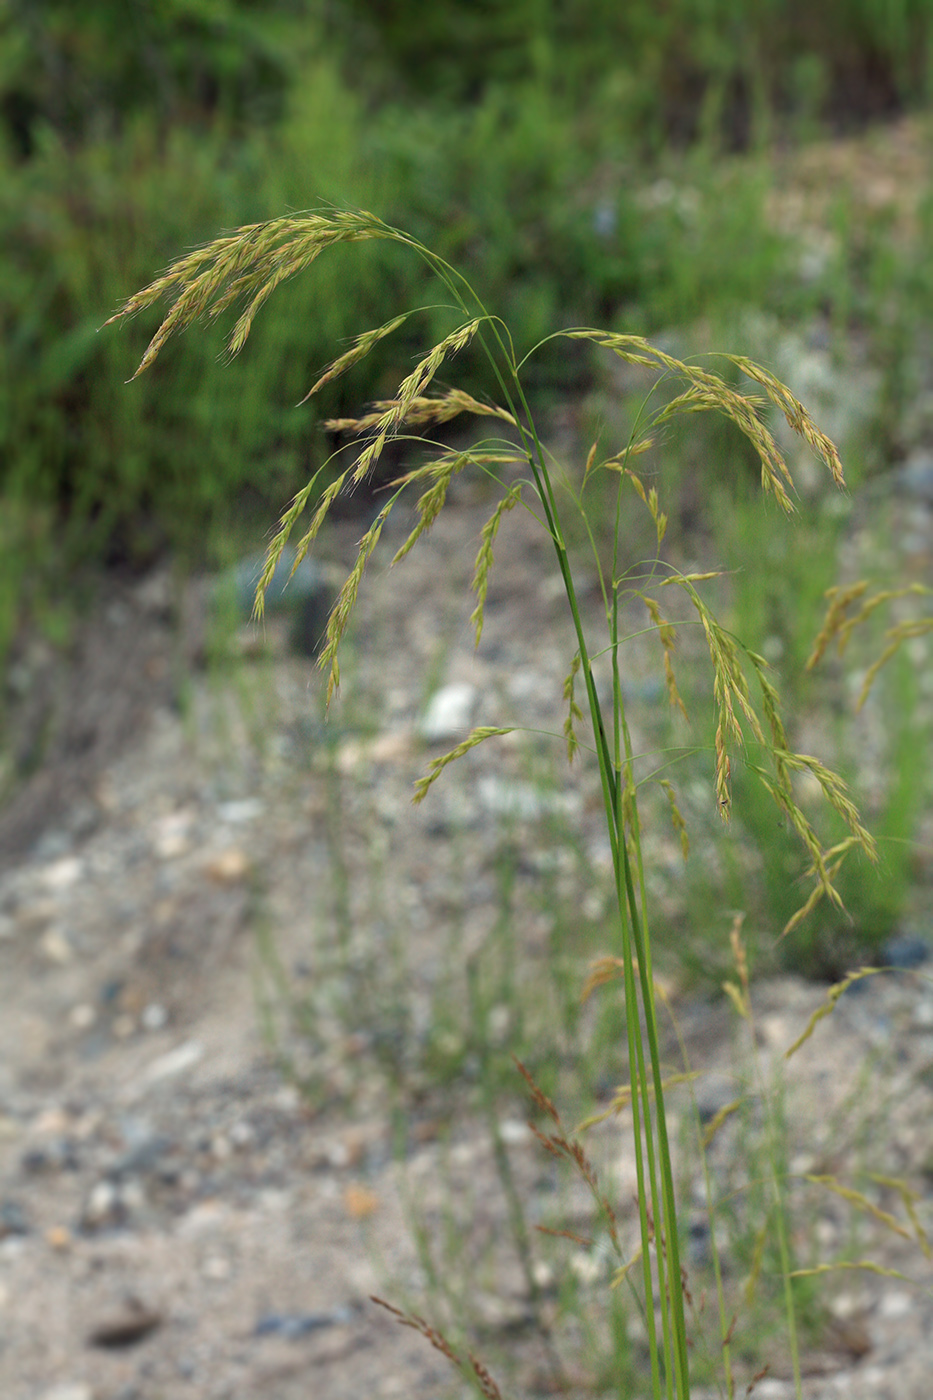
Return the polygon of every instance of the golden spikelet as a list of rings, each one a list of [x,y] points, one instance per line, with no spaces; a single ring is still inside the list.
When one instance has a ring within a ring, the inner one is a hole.
[[[469,454],[460,453],[445,455],[431,465],[431,473],[435,478],[433,482],[417,501],[418,522],[402,546],[398,549],[391,562],[393,566],[408,554],[422,535],[434,522],[444,506],[448,488],[453,477],[459,473],[470,460]]]
[[[511,510],[521,499],[522,483],[516,483],[506,493],[497,505],[492,515],[483,527],[480,548],[476,559],[472,587],[478,600],[469,621],[475,630],[475,645],[479,645],[483,628],[485,603],[488,591],[489,576],[493,563],[493,546],[504,514]]]
[[[428,773],[415,784],[413,803],[418,804],[424,800],[430,788],[445,768],[484,741],[492,737],[509,734],[514,731],[509,727],[484,726],[475,728],[466,739],[445,755],[431,761]]]
[[[408,314],[404,313],[392,319],[381,327],[365,332],[358,336],[351,349],[331,363],[300,402],[304,404],[328,383],[336,379],[365,358],[380,341],[390,335],[408,320]]]
[[[675,791],[672,784],[666,779],[659,780],[660,785],[667,795],[670,809],[672,823],[680,841],[684,861],[686,862],[689,856],[689,838],[686,825],[678,805]]]

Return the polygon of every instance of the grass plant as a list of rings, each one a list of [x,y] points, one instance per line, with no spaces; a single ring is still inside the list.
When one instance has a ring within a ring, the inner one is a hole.
[[[582,474],[570,475],[545,452],[524,388],[536,350],[517,356],[508,326],[488,310],[464,276],[417,239],[366,212],[328,209],[247,226],[190,253],[122,306],[113,320],[171,301],[136,372],[149,370],[173,333],[239,308],[227,347],[232,356],[243,348],[259,310],[278,287],[341,244],[387,241],[421,259],[440,281],[451,328],[425,351],[391,397],[335,427],[357,441],[295,495],[272,539],[256,600],[257,615],[282,549],[298,531],[297,560],[310,549],[338,498],[369,481],[390,443],[412,439],[432,445],[431,454],[394,481],[368,530],[331,614],[321,658],[329,701],[340,683],[341,648],[366,572],[391,512],[408,492],[416,493],[416,522],[392,559],[401,562],[442,512],[451,482],[464,471],[486,476],[498,491],[475,558],[473,626],[479,644],[499,528],[510,510],[530,510],[553,547],[573,631],[573,654],[568,656],[562,741],[571,762],[585,755],[598,771],[615,897],[613,958],[623,992],[616,1006],[616,1034],[625,1048],[637,1183],[637,1242],[626,1256],[610,1202],[586,1150],[529,1071],[528,1086],[542,1119],[541,1140],[552,1155],[573,1165],[593,1195],[620,1267],[639,1301],[651,1395],[685,1400],[691,1389],[689,1295],[683,1255],[684,1206],[678,1203],[667,1110],[670,1081],[663,1061],[652,937],[653,906],[641,830],[647,795],[661,784],[677,837],[686,836],[673,777],[678,756],[696,746],[688,740],[660,751],[638,752],[633,741],[626,690],[627,621],[634,606],[657,643],[670,707],[685,723],[686,711],[678,676],[678,626],[694,627],[709,656],[715,734],[709,759],[711,801],[723,823],[732,815],[734,766],[743,765],[798,840],[810,887],[786,926],[793,929],[820,899],[839,907],[838,873],[855,850],[873,859],[876,852],[841,779],[815,757],[791,748],[769,664],[720,624],[703,593],[708,574],[680,571],[664,550],[668,519],[656,483],[639,474],[639,457],[679,416],[707,412],[722,416],[754,450],[763,490],[777,513],[794,513],[792,474],[762,412],[769,404],[779,410],[841,488],[844,477],[836,450],[794,395],[767,370],[740,355],[723,356],[711,367],[670,354],[636,335],[582,327],[547,336],[547,342],[590,347],[647,371],[673,391],[650,402],[626,439],[592,442]],[[613,483],[609,558],[593,539],[593,557],[602,604],[597,626],[591,626],[569,555],[564,518],[585,512],[587,490],[601,477]],[[362,362],[383,340],[414,324],[419,310],[407,310],[359,337],[319,375],[310,396]],[[507,724],[487,724],[434,760],[415,788],[414,801],[423,801],[448,767],[511,730]],[[479,355],[499,387],[496,401],[455,388],[433,388],[457,356]],[[406,1313],[401,1320],[423,1332],[489,1400],[501,1393],[483,1364],[454,1350],[434,1326]],[[791,1256],[781,1226],[780,1167],[774,1168],[776,1236],[787,1307],[787,1342],[799,1384]],[[494,434],[473,447],[453,449],[431,435],[463,413],[489,422]],[[629,520],[643,512],[651,524],[654,545],[648,557],[627,554]],[[843,824],[844,835],[821,836],[818,816],[798,796],[802,780],[818,792],[825,813]],[[485,1007],[477,991],[473,1015],[482,1022]],[[500,1162],[500,1177],[509,1195],[508,1165]],[[728,1321],[722,1317],[720,1344],[728,1346]],[[302,534],[297,527],[306,509],[312,516]],[[512,1235],[521,1240],[523,1225],[515,1218]]]

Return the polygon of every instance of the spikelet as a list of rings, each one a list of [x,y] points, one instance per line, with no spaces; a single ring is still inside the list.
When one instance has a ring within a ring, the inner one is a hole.
[[[513,732],[512,728],[484,726],[475,728],[465,740],[445,755],[431,761],[429,772],[416,783],[412,802],[418,804],[424,800],[430,788],[447,766],[489,738]]]
[[[329,617],[326,632],[326,641],[321,653],[320,664],[322,668],[330,667],[327,691],[327,703],[329,704],[335,690],[339,685],[339,667],[337,657],[339,646],[355,604],[359,588],[366,566],[379,540],[383,526],[394,502],[390,502],[380,513],[360,542],[357,559],[342,587]]]
[[[680,710],[684,719],[688,719],[687,711],[677,686],[673,668],[673,656],[676,640],[676,630],[672,624],[663,617],[657,601],[649,596],[640,593],[637,595],[644,603],[657,630],[658,636],[663,648],[666,685],[671,706]],[[659,529],[659,543],[662,534]],[[666,522],[666,516],[660,518]]]
[[[493,546],[504,514],[511,510],[520,501],[523,483],[516,483],[507,492],[497,505],[492,515],[483,527],[480,547],[475,564],[472,586],[477,598],[477,603],[469,620],[475,631],[475,645],[479,645],[483,628],[485,603],[488,591],[489,577],[493,563]]]
[[[332,362],[325,370],[300,402],[304,404],[328,383],[336,379],[365,358],[380,341],[393,333],[408,319],[408,314],[404,313],[392,319],[381,327],[365,332],[358,337],[349,351]]]
[[[686,862],[689,856],[689,837],[684,819],[677,803],[676,793],[671,783],[665,779],[660,779],[659,783],[666,793],[669,803],[672,823],[675,831],[679,837],[684,861]]]
[[[568,761],[571,765],[579,745],[574,728],[575,722],[583,722],[585,717],[581,708],[574,698],[576,676],[580,671],[581,659],[578,651],[574,657],[570,671],[564,681],[563,697],[568,704],[568,714],[563,727],[563,733],[567,743]]]
[[[376,402],[371,412],[359,418],[326,420],[325,426],[329,431],[363,433],[379,426],[385,414],[404,412],[404,426],[419,426],[445,423],[465,412],[480,416],[495,417],[515,426],[515,420],[512,414],[496,405],[486,404],[463,391],[452,389],[438,399],[415,395],[403,409],[401,398]]]
[[[435,479],[417,501],[418,522],[402,546],[398,549],[391,562],[393,566],[407,555],[421,536],[434,522],[444,506],[449,485],[453,477],[460,472],[471,459],[469,453],[446,454],[430,465],[430,473]]]
[[[309,266],[326,248],[341,242],[388,238],[404,242],[408,239],[365,211],[337,211],[287,215],[264,223],[245,226],[202,247],[177,260],[165,273],[123,303],[104,325],[135,315],[167,297],[175,300],[151,340],[132,378],[136,378],[153,364],[167,340],[202,317],[214,320],[236,302],[247,302],[227,341],[227,355],[236,356],[247,341],[255,315],[277,286]]]

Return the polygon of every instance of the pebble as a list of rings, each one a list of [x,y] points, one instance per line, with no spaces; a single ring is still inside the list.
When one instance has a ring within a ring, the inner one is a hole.
[[[71,962],[74,955],[73,949],[65,934],[59,928],[51,928],[44,933],[39,944],[40,950],[48,962],[54,965],[62,966]]]
[[[46,866],[40,877],[43,884],[52,892],[63,893],[71,889],[81,878],[84,872],[84,862],[77,856],[66,856]]]
[[[119,1349],[133,1345],[141,1341],[160,1326],[163,1320],[161,1314],[135,1299],[130,1299],[119,1309],[99,1320],[88,1332],[88,1345],[108,1349]]]
[[[69,1014],[69,1022],[76,1030],[86,1030],[93,1026],[97,1019],[97,1009],[89,1003],[80,1003],[72,1008]]]
[[[39,1400],[95,1400],[94,1393],[89,1385],[78,1382],[70,1383],[55,1384],[52,1388],[41,1393]]]
[[[200,1061],[204,1053],[204,1047],[198,1042],[193,1040],[185,1042],[162,1055],[150,1064],[144,1073],[143,1079],[146,1086],[151,1086],[166,1079],[174,1077],[191,1068]]]
[[[205,866],[205,870],[210,879],[219,885],[235,884],[244,880],[251,872],[252,864],[248,855],[241,847],[230,847],[211,858]]]
[[[220,820],[231,825],[239,825],[254,821],[263,815],[265,808],[264,804],[259,798],[250,798],[228,801],[218,804],[217,815]]]
[[[162,860],[172,860],[187,853],[191,844],[191,830],[194,820],[194,814],[186,810],[171,813],[158,819],[153,823],[151,839],[154,852]]]
[[[258,1337],[267,1336],[278,1336],[290,1340],[298,1340],[316,1331],[326,1328],[351,1323],[356,1315],[351,1307],[342,1307],[329,1312],[319,1312],[292,1314],[286,1313],[270,1313],[263,1316],[258,1320],[254,1328],[254,1335]]]
[[[56,1225],[49,1228],[45,1234],[45,1240],[49,1247],[56,1252],[64,1252],[71,1248],[74,1242],[74,1237],[68,1227],[60,1225]]]
[[[204,1278],[212,1282],[222,1282],[228,1280],[233,1272],[232,1264],[225,1257],[217,1255],[210,1255],[205,1258],[201,1266],[201,1273]]]
[[[151,1032],[161,1030],[167,1025],[169,1017],[166,1009],[161,1003],[151,1002],[144,1007],[141,1018],[141,1022],[144,1029]]]
[[[454,683],[443,687],[431,696],[419,726],[419,734],[427,743],[437,743],[465,738],[470,729],[479,699],[479,693],[476,687],[468,683]]]
[[[105,1224],[116,1223],[122,1214],[120,1196],[117,1186],[109,1180],[103,1180],[96,1183],[89,1195],[82,1217],[82,1226],[87,1229],[96,1229]]]

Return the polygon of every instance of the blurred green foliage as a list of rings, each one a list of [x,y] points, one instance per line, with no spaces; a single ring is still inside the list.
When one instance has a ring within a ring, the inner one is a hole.
[[[508,7],[475,0],[369,6],[358,0],[104,0],[7,0],[0,8],[0,226],[7,254],[0,269],[0,499],[9,520],[28,521],[28,544],[5,561],[0,646],[16,625],[21,557],[30,574],[80,558],[140,561],[170,544],[198,549],[252,508],[268,516],[331,449],[318,427],[321,417],[391,391],[430,325],[393,339],[322,403],[296,406],[335,345],[394,314],[399,304],[436,303],[436,291],[392,251],[373,249],[343,278],[339,255],[302,280],[288,304],[264,309],[247,360],[220,370],[221,335],[179,343],[146,381],[126,386],[147,332],[96,331],[116,305],[181,250],[228,227],[324,201],[373,207],[476,275],[488,298],[529,345],[562,324],[595,322],[644,332],[725,313],[752,301],[788,310],[803,293],[789,269],[785,240],[762,222],[762,176],[740,170],[722,178],[711,155],[767,136],[777,123],[865,117],[926,96],[933,18],[921,0],[835,0],[822,7],[716,0],[620,5],[604,0],[523,0]],[[538,390],[584,383],[590,363],[583,357],[540,356]],[[671,142],[697,145],[693,164],[670,172],[663,150]],[[890,280],[879,263],[873,274],[883,293]]]

